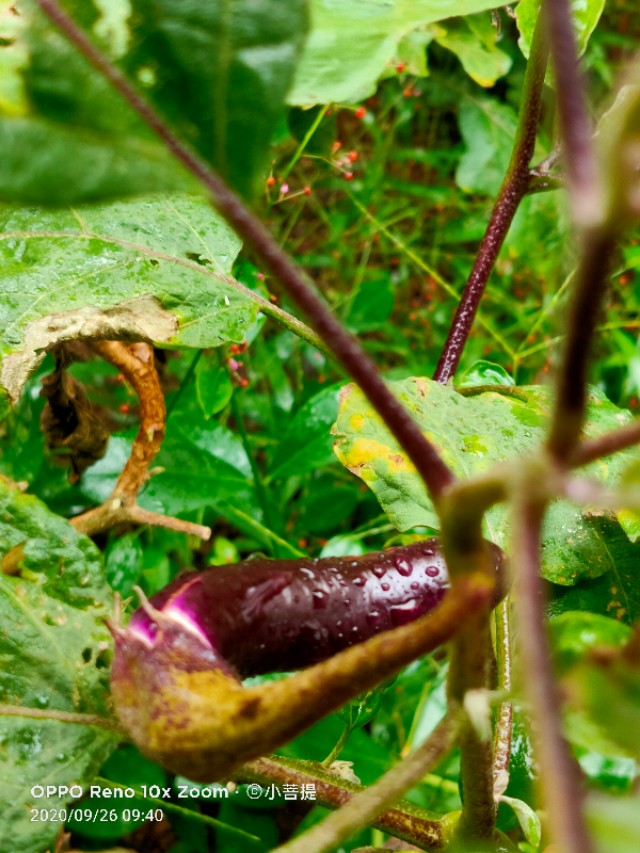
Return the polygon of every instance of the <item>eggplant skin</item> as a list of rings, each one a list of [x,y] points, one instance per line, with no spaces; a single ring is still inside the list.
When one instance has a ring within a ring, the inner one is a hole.
[[[134,614],[128,626],[110,625],[116,645],[111,674],[112,701],[123,728],[142,753],[171,771],[201,782],[228,779],[236,767],[274,750],[355,695],[372,687],[407,663],[449,638],[470,608],[494,606],[503,593],[504,556],[498,547],[488,544],[484,557],[496,575],[477,572],[459,581],[459,590],[466,590],[464,604],[442,603],[449,581],[439,544],[432,539],[364,557],[280,561],[258,560],[182,575]],[[266,671],[303,669],[290,677],[250,687],[243,686],[240,678]]]
[[[154,609],[182,620],[206,637],[210,644],[241,678],[270,672],[298,670],[314,664],[374,635],[413,621],[434,608],[442,599],[449,585],[448,572],[437,539],[428,540],[363,556],[291,560],[258,559],[181,575],[149,602]],[[152,638],[156,630],[154,619],[148,610],[139,609],[133,616],[129,627]]]

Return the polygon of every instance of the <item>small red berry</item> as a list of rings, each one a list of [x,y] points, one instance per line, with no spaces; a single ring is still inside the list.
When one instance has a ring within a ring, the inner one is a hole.
[[[123,383],[125,379],[124,374],[120,373],[118,373],[116,377],[116,381],[119,383]]]
[[[344,180],[349,181],[353,180],[354,174],[350,171],[348,171],[343,174]]]
[[[234,355],[239,354],[241,351],[240,346],[236,344],[232,344],[230,347],[230,352]]]
[[[354,114],[357,119],[362,119],[366,116],[367,112],[366,108],[364,107],[360,107],[356,109]]]
[[[122,414],[128,414],[130,411],[130,405],[125,403],[120,405],[119,410]]]
[[[306,185],[303,189],[303,193],[308,196],[310,196],[312,193],[312,188],[308,185]]]
[[[274,176],[272,175],[266,179],[266,184],[268,187],[272,187],[276,184],[276,180]]]
[[[265,280],[265,277],[264,273],[260,272],[258,272],[257,271],[256,276],[258,280],[263,281]]]
[[[332,144],[332,152],[335,153],[340,150],[342,146],[342,142],[339,140],[335,140]]]
[[[353,150],[348,153],[348,157],[349,159],[352,163],[357,161],[359,157],[359,153],[357,151]]]
[[[395,67],[397,73],[400,73],[404,72],[407,66],[407,62],[398,62]]]
[[[244,388],[248,386],[249,382],[247,378],[241,377],[239,380],[239,385]]]

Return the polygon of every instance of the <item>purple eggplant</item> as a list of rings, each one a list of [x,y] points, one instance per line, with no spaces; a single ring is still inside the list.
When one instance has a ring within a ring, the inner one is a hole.
[[[235,565],[222,566],[180,576],[150,601],[153,608],[175,617],[199,631],[242,678],[270,672],[298,670],[311,665],[373,635],[410,622],[434,608],[442,598],[448,586],[447,569],[435,539],[358,557],[288,560],[255,559]],[[149,611],[138,610],[128,627],[152,640],[158,628]]]
[[[114,626],[115,653],[112,671],[112,695],[121,723],[141,751],[168,768],[200,782],[226,778],[234,767],[276,748],[333,709],[397,671],[403,665],[448,638],[466,613],[463,598],[447,606],[448,572],[437,540],[433,539],[365,556],[281,561],[258,559],[180,576],[136,612],[127,628]],[[468,611],[495,603],[503,561],[502,551],[487,542],[485,575],[468,586]],[[260,673],[304,669],[290,678],[245,689],[239,679]]]

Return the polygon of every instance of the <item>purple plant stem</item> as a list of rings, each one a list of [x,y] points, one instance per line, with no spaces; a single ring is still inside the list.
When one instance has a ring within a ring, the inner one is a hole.
[[[587,226],[598,221],[602,213],[598,171],[592,140],[593,131],[587,110],[582,77],[579,64],[577,45],[572,20],[570,0],[544,0],[542,10],[548,36],[552,62],[555,73],[557,107],[560,131],[562,136],[566,172],[574,221],[578,224]]]
[[[541,105],[541,99],[548,53],[539,20],[535,31],[525,77],[522,101],[518,121],[518,127],[510,161],[491,214],[490,219],[461,298],[434,375],[435,380],[444,384],[453,376],[457,368],[488,281],[517,209],[530,187],[529,164],[533,156]]]
[[[591,344],[607,286],[612,254],[620,226],[612,212],[608,211],[602,194],[594,149],[591,124],[588,117],[582,80],[579,68],[569,0],[543,0],[543,11],[549,35],[549,44],[556,77],[557,107],[565,157],[569,192],[575,222],[582,227],[581,251],[567,324],[568,331],[564,353],[557,379],[557,393],[547,445],[552,455],[563,462],[567,461],[576,447],[585,418],[587,369]]]
[[[518,635],[525,691],[528,697],[533,725],[533,734],[541,769],[542,793],[554,846],[563,853],[592,853],[593,847],[584,821],[581,782],[578,766],[572,757],[562,731],[559,690],[552,672],[551,652],[545,628],[545,604],[544,587],[540,572],[541,529],[544,512],[544,502],[525,498],[516,507],[514,521],[513,540],[516,544],[513,558],[516,589],[515,602],[519,618]]]
[[[310,282],[252,212],[212,169],[209,165],[180,140],[149,103],[140,95],[119,70],[102,55],[85,34],[54,0],[37,0],[41,9],[138,114],[148,126],[164,143],[169,151],[209,192],[215,206],[271,274],[276,278],[307,317],[310,324],[331,350],[336,360],[358,385],[414,464],[435,503],[445,487],[454,481],[454,476],[435,448],[422,434],[416,423],[387,387],[376,367],[353,337],[346,331],[316,294]]]
[[[606,432],[596,437],[588,439],[579,445],[569,458],[570,467],[578,467],[608,456],[640,443],[640,421],[635,421],[619,429]]]
[[[608,283],[608,276],[618,231],[613,227],[605,226],[582,233],[582,252],[575,278],[575,286],[567,320],[567,335],[563,358],[558,372],[556,398],[547,445],[550,451],[557,459],[565,461],[569,459],[578,443],[586,412],[588,364],[592,340]]]

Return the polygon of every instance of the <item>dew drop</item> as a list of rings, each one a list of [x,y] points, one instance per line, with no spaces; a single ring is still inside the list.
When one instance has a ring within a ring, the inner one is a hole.
[[[411,575],[413,570],[411,564],[406,557],[398,556],[394,558],[394,564],[396,568],[400,575],[407,577]]]
[[[381,583],[381,589],[385,592],[386,592],[390,590],[390,584],[388,583],[385,582]]]
[[[439,567],[434,565],[430,565],[425,568],[425,574],[429,577],[435,577],[439,575],[440,571]]]
[[[325,593],[320,590],[313,590],[312,597],[314,609],[321,609],[325,608],[327,603]]]
[[[364,586],[365,582],[366,582],[364,577],[360,576],[358,576],[352,580],[352,584],[358,587],[363,586]]]
[[[309,569],[305,567],[301,567],[300,570],[301,574],[310,579],[314,579],[315,577],[315,573]]]
[[[366,615],[367,621],[372,628],[375,629],[379,628],[383,625],[384,621],[382,614],[378,611],[372,611]]]
[[[386,574],[386,570],[384,567],[380,566],[375,566],[372,570],[374,575],[379,578],[381,578]]]
[[[392,606],[390,609],[390,613],[392,622],[395,626],[400,626],[412,621],[416,617],[418,609],[418,605],[415,599],[409,599],[409,600],[400,604]]]
[[[418,590],[419,588],[419,583],[415,581],[414,581],[410,584],[410,588],[413,590]]]

